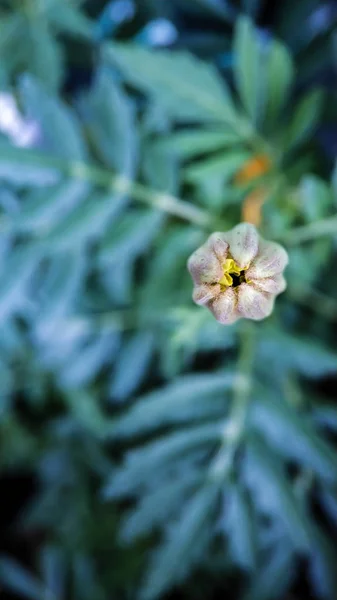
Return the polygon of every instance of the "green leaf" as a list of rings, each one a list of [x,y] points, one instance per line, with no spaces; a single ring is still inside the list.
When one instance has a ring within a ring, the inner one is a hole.
[[[123,541],[130,542],[142,535],[150,533],[153,529],[159,526],[166,526],[168,521],[180,510],[183,503],[186,499],[202,482],[203,477],[200,473],[190,472],[186,472],[183,478],[178,478],[165,483],[140,499],[136,508],[126,517],[121,533]]]
[[[319,476],[329,481],[337,481],[337,467],[335,453],[332,447],[315,431],[308,418],[299,415],[288,405],[280,401],[276,401],[267,395],[264,390],[263,397],[255,401],[252,407],[252,418],[253,424],[268,440],[271,445],[276,448],[279,453],[287,458],[297,461],[298,463],[311,469]]]
[[[92,141],[105,164],[120,174],[130,177],[134,175],[136,166],[138,149],[137,130],[134,120],[134,111],[130,100],[123,92],[119,85],[106,70],[102,69],[98,73],[90,92],[81,97],[79,105]]]
[[[201,560],[207,547],[211,536],[210,519],[214,510],[218,492],[217,486],[208,486],[197,492],[185,506],[180,518],[168,531],[166,538],[161,546],[154,556],[140,596],[142,600],[154,600],[188,574],[193,566]]]
[[[223,122],[236,127],[238,119],[229,94],[214,67],[201,61],[190,54],[181,52],[153,51],[136,46],[115,44],[107,47],[105,55],[108,62],[118,66],[127,80],[151,96],[155,101],[164,106],[170,116],[177,119],[191,120],[200,119]]]
[[[40,298],[38,320],[39,325],[44,322],[57,319],[69,313],[73,307],[74,301],[82,284],[85,271],[85,264],[84,257],[81,252],[72,251],[60,254],[52,258],[50,265],[44,279]]]
[[[167,232],[165,236],[159,236],[156,250],[148,264],[146,277],[140,293],[141,300],[141,304],[149,309],[158,309],[159,304],[167,310],[172,309],[172,304],[177,307],[182,303],[186,303],[186,298],[190,298],[191,290],[191,284],[186,275],[186,263],[189,256],[199,245],[205,241],[205,234],[199,229],[189,228],[176,226]]]
[[[91,197],[86,199],[52,229],[48,231],[45,237],[46,246],[51,250],[55,249],[63,251],[89,242],[101,235],[104,230],[110,225],[119,214],[121,206],[122,199],[116,200],[115,195],[94,193]]]
[[[0,581],[5,588],[29,600],[45,600],[47,591],[44,588],[41,582],[33,575],[13,559],[5,557],[0,557]]]
[[[292,59],[288,51],[285,46],[276,41],[272,41],[269,47],[266,59],[266,78],[267,88],[266,111],[266,122],[277,126],[277,121],[288,99],[290,90],[294,77],[294,67]]]
[[[82,348],[78,354],[73,357],[71,361],[67,361],[60,371],[59,378],[61,384],[64,389],[71,390],[80,387],[85,387],[94,379],[109,359],[109,354],[110,340],[104,335],[86,345]]]
[[[234,146],[240,142],[239,136],[233,132],[214,130],[197,129],[193,131],[184,131],[172,134],[157,142],[157,145],[164,149],[177,155],[184,160],[188,160],[194,158],[199,155],[208,152],[212,152],[220,149]]]
[[[200,374],[180,376],[175,382],[138,399],[134,406],[123,416],[117,422],[113,434],[120,436],[130,436],[147,432],[172,423],[193,419],[197,419],[208,414],[212,415],[212,400],[219,397],[221,401],[220,407],[216,404],[216,410],[224,410],[227,404],[226,392],[233,387],[234,375],[230,373],[216,373],[212,374],[200,373]]]
[[[51,32],[47,20],[41,15],[27,20],[27,27],[24,39],[28,41],[28,51],[30,70],[46,88],[55,93],[58,89],[63,77],[63,53],[60,45],[56,42],[55,38]]]
[[[292,551],[286,546],[280,545],[269,553],[260,569],[253,579],[250,586],[247,591],[243,596],[242,600],[277,600],[283,596],[289,588],[294,576],[294,556]]]
[[[240,565],[243,569],[254,570],[256,563],[257,546],[255,517],[253,513],[249,498],[243,487],[239,484],[235,484],[225,489],[225,500],[224,513],[221,520],[221,525],[228,534],[228,540],[230,552],[234,563]]]
[[[302,204],[302,212],[307,222],[313,222],[325,217],[333,203],[332,194],[329,186],[324,181],[313,175],[307,175],[301,180],[300,191],[300,197]]]
[[[94,394],[87,390],[83,389],[81,390],[73,389],[66,394],[65,399],[66,404],[71,416],[75,418],[77,424],[81,426],[85,431],[100,437],[104,435],[105,429],[108,423],[100,407]],[[90,379],[90,374],[85,374],[85,381],[79,377],[79,369],[76,372],[76,380],[69,381],[70,386],[74,388],[85,385]],[[92,368],[84,356],[83,360],[84,370],[87,365],[91,370]],[[67,387],[68,381],[64,383]],[[97,362],[95,365],[95,370],[96,368]]]
[[[200,455],[204,456],[204,450],[213,446],[219,441],[223,432],[223,423],[218,421],[201,424],[163,436],[155,441],[146,444],[130,453],[125,463],[120,470],[113,474],[103,490],[104,498],[112,498],[121,497],[135,494],[145,485],[152,487],[152,474],[156,471],[158,479],[171,478],[172,470],[182,456],[188,461],[188,469],[192,469],[193,460],[200,460]]]
[[[56,600],[60,600],[65,596],[66,580],[66,565],[64,552],[59,548],[55,546],[48,546],[43,547],[41,554],[41,571],[45,587],[48,591],[47,595],[52,599]]]
[[[87,183],[77,180],[72,180],[62,183],[57,186],[41,190],[34,190],[25,200],[19,214],[15,216],[12,224],[15,231],[33,231],[33,233],[43,232],[53,226],[69,212],[88,195],[90,188]]]
[[[220,177],[223,184],[233,177],[235,174],[251,156],[248,152],[242,151],[233,151],[195,163],[189,167],[185,168],[184,173],[187,180],[196,184],[200,184],[202,181],[206,181],[210,178],[216,177]]]
[[[52,154],[68,159],[73,159],[84,160],[87,155],[86,145],[77,119],[73,110],[59,99],[46,93],[41,84],[29,75],[24,75],[20,81],[20,98],[28,118],[37,123],[41,129],[42,143],[43,148]]]
[[[156,340],[152,332],[140,332],[135,335],[126,343],[125,343],[121,352],[113,374],[112,384],[110,387],[110,394],[118,400],[124,400],[134,393],[144,379],[150,364],[156,344]]]
[[[142,151],[143,155],[142,166],[144,177],[149,186],[154,189],[175,195],[179,193],[179,181],[178,166],[175,157],[159,144],[152,143],[148,139],[143,145]]]
[[[253,123],[257,123],[261,114],[262,102],[262,98],[264,83],[263,75],[261,70],[262,62],[262,58],[260,50],[258,37],[250,20],[244,16],[237,20],[234,42],[234,54],[235,58],[234,69],[234,75],[242,103],[246,111]]]
[[[43,164],[38,156],[36,156],[28,150],[12,146],[5,142],[0,142],[0,179],[3,179],[16,186],[29,186],[46,187],[57,183],[60,179],[61,175],[57,167],[52,166],[47,163]]]
[[[306,142],[318,125],[323,105],[323,95],[321,90],[314,90],[305,95],[304,97],[298,104],[295,110],[289,126],[287,129],[285,138],[288,150],[305,142]]]
[[[309,574],[312,585],[318,597],[324,600],[335,600],[337,587],[337,575],[336,570],[337,556],[335,544],[331,543],[330,539],[317,528],[319,527],[315,527],[314,530],[313,547],[311,555]]]
[[[270,447],[265,444],[260,436],[255,435],[250,437],[247,447],[247,454],[244,466],[245,477],[253,495],[254,499],[262,514],[267,515],[281,522],[295,548],[306,551],[310,545],[310,532],[307,516],[297,499],[286,475],[284,467],[279,458]]]
[[[25,244],[16,248],[11,252],[10,256],[6,262],[6,270],[2,275],[0,285],[0,319],[2,320],[10,314],[22,306],[26,300],[26,294],[25,296],[26,287],[38,263],[41,258],[39,245],[31,245]]]
[[[281,332],[273,326],[265,329],[263,337],[261,336],[257,350],[259,357],[259,363],[262,365],[268,363],[268,372],[273,374],[276,378],[284,377],[287,372],[297,370],[306,377],[310,378],[319,377],[329,374],[335,373],[337,369],[337,363],[335,353],[319,341],[313,337],[302,337],[291,335],[285,332]]]
[[[148,210],[137,210],[131,211],[121,218],[119,222],[107,231],[101,242],[98,258],[103,266],[116,262],[122,258],[125,260],[126,258],[134,260],[140,253],[144,252],[158,233],[160,226],[163,221],[163,213],[150,209]]]
[[[52,25],[63,33],[69,34],[73,36],[91,39],[93,34],[93,25],[83,12],[66,1],[61,3],[55,1],[48,11],[48,18]]]

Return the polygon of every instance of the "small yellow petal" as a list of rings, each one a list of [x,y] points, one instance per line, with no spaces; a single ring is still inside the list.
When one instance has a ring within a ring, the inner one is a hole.
[[[220,284],[224,286],[230,286],[233,284],[233,280],[231,276],[230,276],[228,272],[227,271],[219,281]]]

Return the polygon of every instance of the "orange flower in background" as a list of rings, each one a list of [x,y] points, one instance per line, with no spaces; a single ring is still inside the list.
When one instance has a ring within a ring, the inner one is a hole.
[[[261,154],[255,156],[247,161],[243,166],[236,174],[234,179],[234,183],[239,186],[244,185],[249,183],[253,180],[265,174],[271,170],[272,164],[270,159],[267,155]]]
[[[272,166],[270,158],[266,155],[260,154],[248,160],[240,170],[236,174],[234,178],[234,184],[237,186],[244,186],[250,183],[259,177],[269,172]],[[256,226],[260,225],[261,221],[261,209],[266,197],[267,190],[263,187],[258,187],[246,196],[242,209],[242,220],[251,223]]]

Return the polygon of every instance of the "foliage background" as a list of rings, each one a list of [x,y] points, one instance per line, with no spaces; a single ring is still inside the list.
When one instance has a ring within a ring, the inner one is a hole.
[[[221,597],[249,600],[336,598],[337,465],[336,461],[337,177],[334,164],[337,146],[336,91],[336,5],[334,1],[304,0],[293,2],[198,0],[150,1],[3,0],[0,4],[0,270],[0,445],[2,514],[0,577],[3,598],[103,600],[178,598],[194,600]],[[289,249],[288,289],[277,301],[273,315],[264,322],[222,327],[206,311],[193,305],[186,259],[212,230],[227,230],[247,216],[258,221],[262,210],[261,231],[266,238],[280,241]]]

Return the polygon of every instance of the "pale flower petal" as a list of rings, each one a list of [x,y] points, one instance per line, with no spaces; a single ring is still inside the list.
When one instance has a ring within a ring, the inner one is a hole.
[[[229,246],[228,242],[225,240],[224,236],[225,234],[221,232],[216,232],[211,234],[208,239],[207,244],[214,252],[218,258],[221,263],[224,263],[227,257]]]
[[[229,231],[224,234],[224,238],[229,244],[229,250],[231,255],[237,264],[242,269],[247,268],[256,256],[258,251],[259,241],[257,230],[254,226],[248,223],[241,223]]]
[[[274,296],[257,290],[253,286],[243,282],[238,288],[238,311],[240,316],[255,320],[260,320],[270,315],[273,309],[274,303]]]
[[[274,294],[279,294],[283,292],[286,288],[286,282],[283,275],[279,274],[269,278],[259,279],[250,279],[249,282],[251,284],[258,290]]]
[[[217,257],[212,250],[205,245],[203,245],[192,254],[188,261],[188,268],[194,281],[196,284],[209,283],[215,283],[219,281],[223,274],[223,269]]]
[[[246,273],[246,279],[250,280],[271,277],[282,272],[288,263],[288,255],[284,248],[277,243],[261,240],[259,247],[259,252],[257,256],[253,261]]]
[[[224,325],[228,325],[236,321],[239,317],[237,310],[237,293],[235,288],[229,287],[226,291],[218,296],[214,301],[209,303],[209,307],[211,311],[217,320]]]
[[[207,304],[207,303],[218,295],[219,295],[221,289],[219,284],[211,285],[201,284],[194,288],[192,298],[193,296],[193,300],[196,304],[203,305]]]

